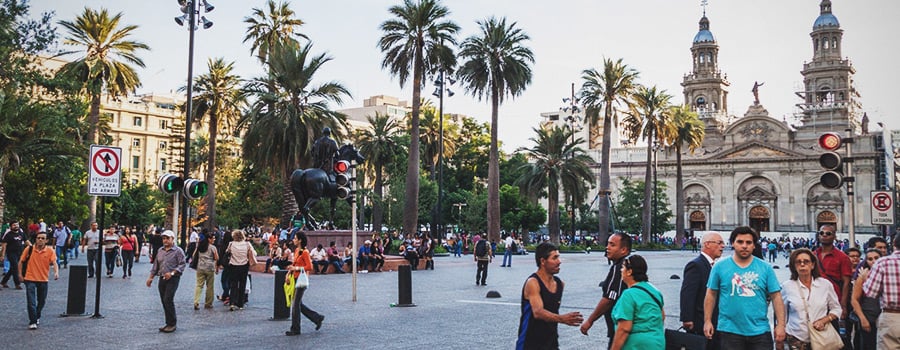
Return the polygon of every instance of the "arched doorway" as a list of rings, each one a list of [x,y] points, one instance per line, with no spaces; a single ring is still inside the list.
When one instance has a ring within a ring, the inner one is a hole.
[[[816,230],[823,225],[828,224],[832,225],[837,227],[837,217],[835,213],[826,210],[819,213],[816,217]]]
[[[757,231],[757,232],[770,231],[769,227],[769,223],[770,215],[769,211],[766,207],[762,206],[755,206],[750,209],[749,214],[749,226]]]
[[[706,218],[705,214],[701,211],[695,211],[690,214],[690,229],[694,231],[706,231]]]

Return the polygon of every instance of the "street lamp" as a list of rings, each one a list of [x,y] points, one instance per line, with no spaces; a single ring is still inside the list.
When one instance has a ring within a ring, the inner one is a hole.
[[[658,207],[657,182],[658,183],[657,177],[658,173],[658,151],[662,148],[658,141],[653,141],[654,172],[653,175],[653,199],[651,220],[650,224],[651,230],[651,235],[656,235],[653,231],[657,213]],[[651,241],[654,239],[651,237]]]
[[[461,220],[461,208],[467,206],[467,203],[454,203],[453,206],[457,208],[458,212],[457,221],[457,233],[459,230],[459,228]]]
[[[579,131],[581,126],[579,114],[581,110],[578,106],[578,101],[575,97],[575,84],[571,83],[571,94],[569,98],[563,98],[563,103],[568,103],[568,105],[560,108],[561,111],[569,113],[565,120],[569,125],[572,132],[572,143],[573,145],[571,153],[569,154],[570,160],[574,160],[574,148],[576,128],[576,123],[578,123]],[[570,244],[574,242],[575,238],[575,198],[576,196],[574,186],[570,194],[569,208],[568,212],[570,217],[570,223],[571,233]]]
[[[443,169],[442,165],[443,161],[444,146],[443,105],[444,91],[449,98],[455,95],[453,91],[449,89],[449,85],[453,85],[456,81],[449,77],[445,77],[445,69],[440,69],[438,79],[434,82],[435,88],[433,95],[439,99],[439,146],[437,163],[438,181],[438,195],[434,217],[436,232],[443,235],[442,216],[443,178]],[[445,80],[447,83],[445,86]]]
[[[213,26],[213,22],[208,20],[205,16],[201,16],[198,22],[197,17],[202,9],[206,14],[212,11],[216,8],[206,0],[178,0],[178,4],[183,15],[175,18],[175,22],[180,26],[188,23],[189,39],[188,64],[187,89],[187,104],[185,120],[184,158],[183,179],[189,179],[190,157],[191,118],[193,113],[192,102],[194,35],[198,25],[202,24],[202,29],[208,29]],[[188,211],[189,204],[185,200],[181,207],[181,213],[180,248],[185,249],[187,239]]]

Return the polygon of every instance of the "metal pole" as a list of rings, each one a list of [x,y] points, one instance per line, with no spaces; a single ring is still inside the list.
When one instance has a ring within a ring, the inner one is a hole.
[[[440,72],[441,78],[441,83],[439,97],[439,152],[437,161],[438,169],[438,191],[436,221],[437,232],[433,233],[433,237],[440,237],[443,231],[442,226],[442,217],[443,171],[442,167],[444,147],[443,109],[443,101],[445,86],[444,84],[446,84],[444,71],[443,68]]]
[[[650,228],[651,226],[651,241],[653,241],[654,232],[653,231],[658,208],[657,184],[658,182],[658,143],[654,142],[653,152],[654,164],[653,202]]]
[[[181,193],[177,192],[173,194],[173,217],[172,228],[173,230],[177,229],[179,220],[179,215],[178,211],[180,207],[179,206],[179,200],[180,194]]]
[[[95,279],[95,304],[94,313],[90,318],[101,319],[104,317],[100,314],[100,305],[101,283],[102,278],[100,276],[102,268],[102,259],[103,255],[101,242],[103,238],[105,215],[105,196],[100,196],[99,218],[100,240],[98,244],[96,255],[96,264],[94,277]]]
[[[357,209],[355,203],[355,190],[351,190],[350,198],[351,214],[351,218],[353,250],[351,254],[352,258],[352,301],[357,302],[357,270],[358,266],[356,257],[358,249],[357,246]],[[351,161],[351,182],[356,180],[356,170]]]
[[[572,139],[572,150],[570,153],[570,161],[574,161],[574,154],[575,132],[574,126],[576,109],[575,110],[576,102],[575,104],[574,88],[575,84],[573,82],[571,85],[571,112],[570,119],[571,117]],[[573,187],[571,195],[571,204],[570,222],[571,232],[570,245],[574,244],[575,240],[575,212],[576,208],[575,203],[575,188]]]
[[[183,178],[185,181],[189,179],[190,157],[190,149],[191,121],[193,110],[192,106],[193,66],[194,38],[196,27],[196,21],[197,5],[195,0],[188,1],[189,11],[189,41],[188,64],[187,87],[187,105],[185,119],[184,161]],[[182,214],[180,232],[180,242],[179,246],[183,249],[186,249],[188,218],[188,208],[189,204],[186,200],[180,209]]]
[[[846,158],[851,161],[846,166],[846,174],[849,179],[847,182],[847,192],[849,211],[849,217],[848,234],[850,247],[856,247],[855,238],[855,223],[856,217],[855,204],[854,185],[855,179],[853,178],[852,159],[852,150],[853,142],[846,145]],[[853,140],[853,129],[846,129],[848,139]]]

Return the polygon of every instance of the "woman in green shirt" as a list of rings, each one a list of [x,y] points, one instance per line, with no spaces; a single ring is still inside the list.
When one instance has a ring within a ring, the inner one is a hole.
[[[612,317],[616,322],[616,331],[613,339],[612,350],[627,349],[661,349],[665,348],[663,301],[663,295],[648,281],[646,260],[639,255],[632,255],[625,258],[622,268],[622,281],[629,286],[622,294],[612,310]]]

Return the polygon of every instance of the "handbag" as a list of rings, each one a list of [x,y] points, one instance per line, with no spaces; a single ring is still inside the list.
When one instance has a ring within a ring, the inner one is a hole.
[[[191,260],[189,264],[189,267],[196,270],[198,268],[199,256],[199,252],[195,250],[194,254],[192,256]]]
[[[283,287],[286,300],[286,307],[290,307],[295,293],[295,279],[292,273],[288,273]]]
[[[811,346],[813,349],[820,350],[841,350],[845,344],[842,339],[830,322],[827,322],[823,330],[817,330],[812,325],[812,321],[808,313],[808,305],[806,299],[802,297],[808,322],[808,330]],[[798,288],[798,294],[801,289],[799,280],[796,281]]]
[[[299,275],[296,279],[295,288],[304,289],[308,288],[309,286],[309,280],[304,268],[302,267],[301,266]]]
[[[684,328],[680,328],[676,330],[666,328],[665,333],[666,350],[706,350],[707,340],[704,336],[697,334],[678,331]]]
[[[122,259],[121,254],[117,254],[116,257],[115,265],[118,267],[120,267],[124,264],[123,263]]]

